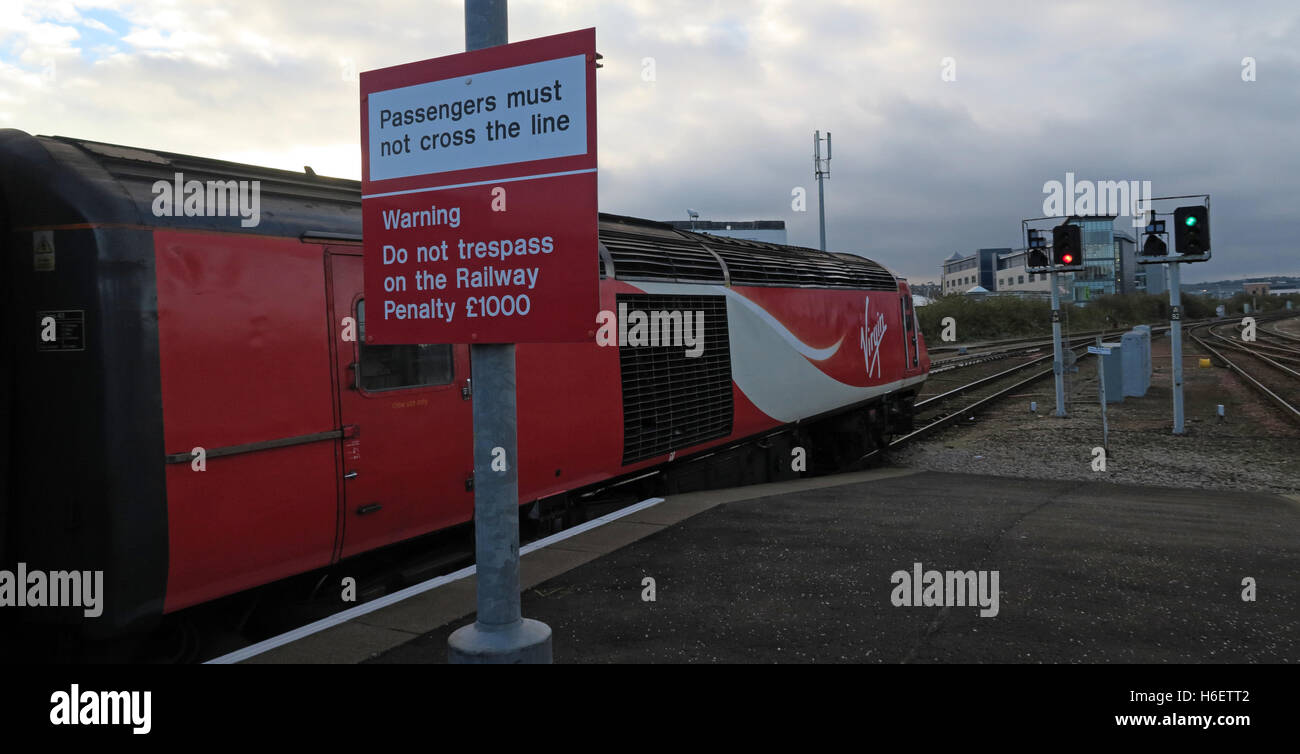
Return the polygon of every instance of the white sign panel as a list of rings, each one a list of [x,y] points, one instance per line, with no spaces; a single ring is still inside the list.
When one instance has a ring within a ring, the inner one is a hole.
[[[584,54],[372,93],[368,97],[369,181],[376,181],[585,154],[588,150],[587,129],[587,65]]]

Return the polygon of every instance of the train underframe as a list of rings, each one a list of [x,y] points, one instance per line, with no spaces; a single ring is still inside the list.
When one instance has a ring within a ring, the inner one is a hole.
[[[624,478],[615,479],[598,486],[541,499],[526,507],[520,523],[533,534],[542,535],[557,532],[629,503],[653,497],[781,481],[858,470],[869,453],[888,447],[891,437],[912,432],[916,387],[912,388],[780,428]]]

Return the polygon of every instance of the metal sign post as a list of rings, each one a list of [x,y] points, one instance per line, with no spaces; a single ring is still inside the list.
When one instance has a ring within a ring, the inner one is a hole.
[[[1087,348],[1089,352],[1097,356],[1099,387],[1099,393],[1103,431],[1103,448],[1109,458],[1107,409],[1104,363],[1102,357],[1111,353],[1110,348],[1104,347],[1101,335],[1096,337],[1096,346]]]
[[[1052,323],[1054,358],[1053,367],[1055,386],[1056,416],[1065,417],[1063,344],[1061,338],[1061,330],[1059,300],[1057,285],[1057,272],[1053,269],[1050,273]]]
[[[1180,279],[1180,265],[1176,263],[1166,265],[1170,287],[1171,352],[1172,366],[1172,380],[1174,423],[1173,434],[1184,434],[1183,378]]]
[[[1053,368],[1057,417],[1066,417],[1066,409],[1064,379],[1065,375],[1064,350],[1062,341],[1061,328],[1060,298],[1058,290],[1058,265],[1054,256],[1055,250],[1049,253],[1039,230],[1028,228],[1029,222],[1050,218],[1033,218],[1022,220],[1022,231],[1026,239],[1026,269],[1031,273],[1041,273],[1049,276],[1053,349]],[[1064,225],[1053,229],[1054,237]]]
[[[477,614],[475,623],[460,628],[449,637],[448,656],[451,663],[548,663],[552,662],[551,629],[539,621],[522,618],[519,585],[518,470],[516,411],[516,348],[514,343],[471,344],[471,366],[474,389],[473,404],[476,588]],[[507,0],[465,0],[466,51],[507,44]],[[504,452],[495,470],[494,455]],[[506,470],[499,470],[502,459]]]
[[[1161,235],[1165,221],[1155,221],[1154,202],[1179,199],[1204,198],[1203,205],[1182,206],[1174,211],[1174,234],[1176,248],[1170,253],[1163,245],[1157,246],[1157,253],[1146,259],[1139,255],[1138,264],[1164,264],[1169,285],[1171,356],[1172,366],[1172,396],[1174,419],[1173,434],[1180,435],[1185,432],[1183,389],[1181,285],[1180,264],[1208,261],[1210,257],[1209,218],[1210,198],[1208,194],[1154,197],[1143,212],[1148,214],[1147,235]]]

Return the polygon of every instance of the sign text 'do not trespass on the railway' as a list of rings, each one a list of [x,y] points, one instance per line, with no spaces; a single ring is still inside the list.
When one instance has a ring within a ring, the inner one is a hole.
[[[594,28],[364,73],[361,78],[364,265],[367,343],[409,343],[574,342],[592,338],[597,307],[597,228],[594,84]]]

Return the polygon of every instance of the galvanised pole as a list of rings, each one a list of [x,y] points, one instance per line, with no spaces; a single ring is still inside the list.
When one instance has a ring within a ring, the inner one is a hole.
[[[824,199],[824,175],[822,167],[820,131],[815,131],[814,138],[815,177],[817,178],[818,186],[819,220],[820,242],[819,249],[826,252],[826,241]],[[829,146],[827,160],[829,158]]]
[[[1180,263],[1171,263],[1166,265],[1169,269],[1168,278],[1170,282],[1172,383],[1174,422],[1173,434],[1179,435],[1184,433],[1183,378],[1180,279]]]
[[[475,511],[474,515],[477,588],[477,621],[455,631],[448,640],[448,662],[487,664],[551,663],[551,628],[539,621],[521,618],[519,583],[518,471],[516,411],[516,347],[512,344],[471,344],[471,356]],[[507,44],[507,0],[464,0],[466,51]]]
[[[1053,367],[1055,383],[1056,416],[1065,417],[1063,348],[1061,337],[1060,310],[1059,297],[1057,287],[1057,271],[1053,268],[1050,272],[1052,323],[1054,358]]]

